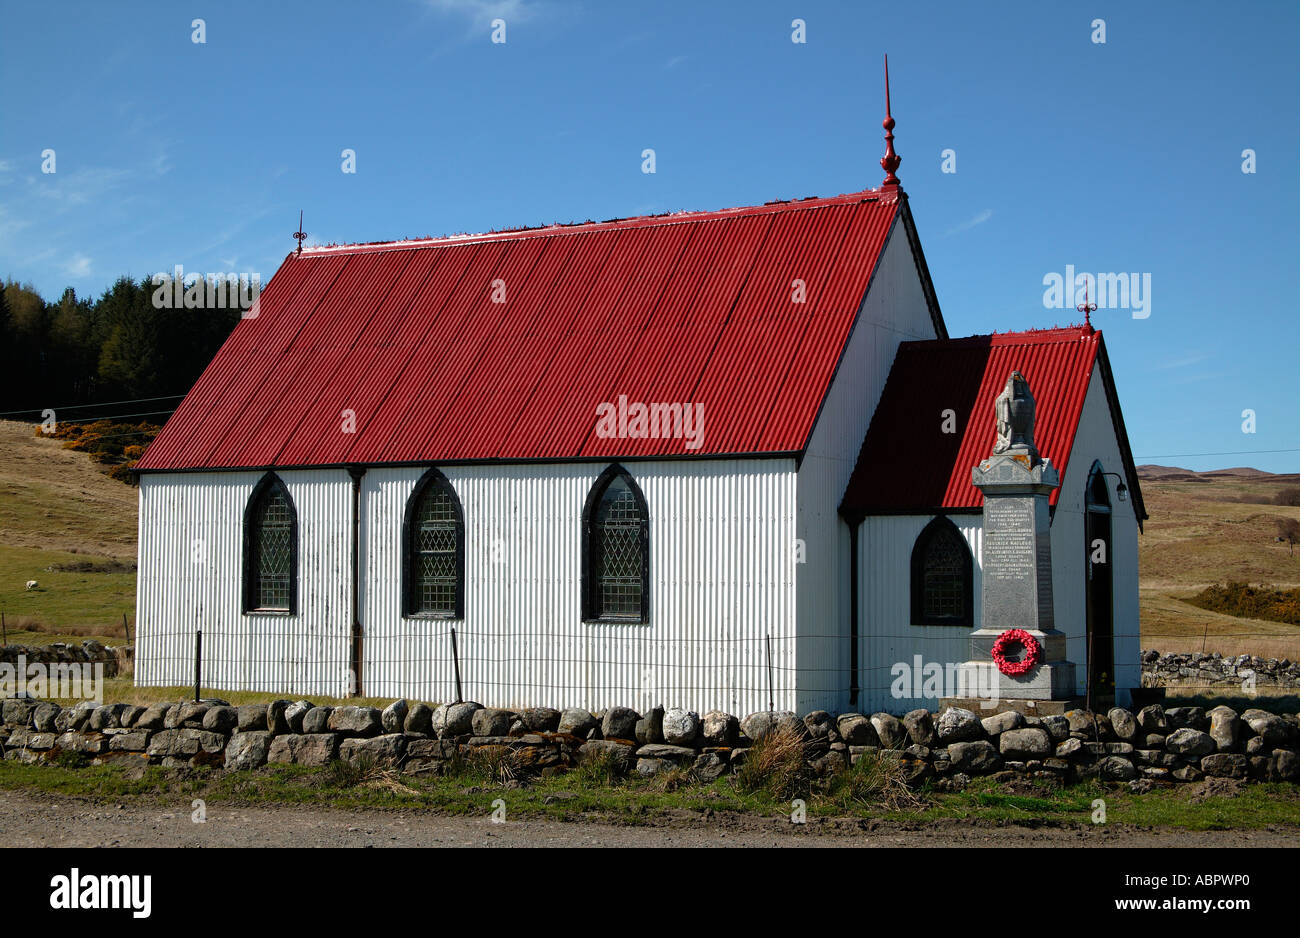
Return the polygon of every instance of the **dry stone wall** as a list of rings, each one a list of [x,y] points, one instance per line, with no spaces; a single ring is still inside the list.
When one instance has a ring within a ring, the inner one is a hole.
[[[79,644],[59,643],[38,646],[18,644],[0,645],[0,662],[16,666],[20,664],[66,665],[104,664],[104,677],[116,677],[126,664],[133,660],[133,645],[109,647],[95,640],[86,640]]]
[[[1252,683],[1255,688],[1268,687],[1300,691],[1300,663],[1288,659],[1262,658],[1254,655],[1224,656],[1218,653],[1162,653],[1153,649],[1142,652],[1142,685],[1147,687],[1192,686],[1221,687],[1235,686],[1239,688]]]
[[[1300,782],[1300,717],[1248,709],[1149,706],[1136,713],[1116,708],[1104,714],[1075,710],[1060,716],[1034,717],[1011,711],[983,717],[965,709],[915,710],[900,718],[889,714],[759,712],[742,718],[716,711],[703,714],[658,708],[644,714],[622,707],[600,712],[535,708],[519,711],[489,708],[470,702],[435,707],[399,700],[383,710],[365,706],[319,707],[304,699],[234,707],[220,700],[135,705],[82,703],[72,708],[29,699],[3,700],[0,745],[5,759],[35,763],[73,760],[250,770],[276,764],[323,766],[334,760],[367,762],[413,775],[446,772],[456,761],[491,752],[508,758],[515,774],[551,775],[598,757],[625,771],[645,775],[685,768],[696,781],[708,782],[737,770],[757,742],[778,729],[798,736],[810,773],[823,777],[870,757],[896,760],[914,785],[930,779],[938,789],[961,788],[972,776],[996,774],[1127,782],[1136,789],[1213,777]]]

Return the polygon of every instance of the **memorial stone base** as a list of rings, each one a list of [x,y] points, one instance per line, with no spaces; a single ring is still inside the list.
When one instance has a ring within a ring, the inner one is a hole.
[[[958,666],[958,694],[981,704],[978,709],[988,712],[1003,701],[1071,701],[1076,695],[1075,665],[1066,659],[1066,635],[1054,627],[1049,496],[1059,484],[1059,474],[1049,461],[1037,460],[1034,452],[1016,447],[985,460],[972,471],[972,483],[983,492],[982,627],[970,634],[970,660]],[[1022,629],[1043,647],[1040,662],[1025,675],[1004,675],[992,661],[992,648],[998,637],[1009,629]]]
[[[1038,665],[1028,674],[1012,676],[1001,673],[991,661],[972,660],[959,665],[957,675],[958,687],[964,693],[986,701],[999,701],[1007,699],[1048,700],[1069,698],[1075,695],[1075,665],[1067,661],[1045,662]]]

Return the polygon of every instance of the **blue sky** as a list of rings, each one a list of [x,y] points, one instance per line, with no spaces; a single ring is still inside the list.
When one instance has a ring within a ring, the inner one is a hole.
[[[949,330],[954,335],[1063,324],[1080,318],[1072,309],[1045,309],[1043,277],[1056,271],[1149,273],[1149,317],[1114,308],[1093,314],[1106,338],[1137,459],[1204,469],[1247,464],[1272,471],[1300,471],[1300,328],[1297,311],[1300,109],[1300,5],[1181,3],[626,3],[556,0],[387,0],[370,4],[206,3],[7,3],[0,33],[0,275],[31,282],[51,300],[66,286],[96,296],[123,272],[139,277],[163,270],[259,272],[265,282],[292,247],[300,208],[312,243],[377,240],[743,204],[874,188],[882,179],[883,53],[889,52],[901,180],[909,196]],[[506,43],[490,42],[493,18],[506,20]],[[641,152],[656,150],[656,173],[641,173]],[[57,173],[41,173],[43,150],[55,149]],[[205,19],[206,43],[191,42],[193,18]],[[341,172],[343,148],[356,151],[356,173]],[[793,19],[806,21],[806,43],[791,42]],[[956,173],[943,173],[943,150],[956,151]],[[1256,173],[1241,172],[1246,148],[1255,151]],[[1245,409],[1255,411],[1255,433],[1242,433]],[[1093,42],[1095,19],[1105,20],[1105,43]]]

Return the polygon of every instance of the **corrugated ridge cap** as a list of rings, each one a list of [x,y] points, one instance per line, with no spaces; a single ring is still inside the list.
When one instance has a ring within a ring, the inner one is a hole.
[[[826,197],[811,196],[793,200],[776,200],[758,205],[731,207],[713,210],[694,210],[610,219],[598,222],[590,221],[505,229],[480,233],[467,233],[428,238],[305,247],[300,255],[289,256],[316,257],[352,253],[367,253],[465,244],[638,228],[646,228],[714,220],[722,220],[864,202],[890,202],[898,200],[896,194],[867,189],[862,191]]]
[[[905,348],[909,351],[919,348],[947,348],[956,349],[977,347],[1048,344],[1080,340],[1089,340],[1101,335],[1100,330],[1089,331],[1089,326],[1073,325],[1058,326],[1000,333],[996,332],[953,338],[915,339],[903,341],[899,346],[899,355]]]

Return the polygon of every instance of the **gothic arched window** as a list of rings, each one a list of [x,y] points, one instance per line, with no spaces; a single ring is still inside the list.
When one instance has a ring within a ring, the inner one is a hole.
[[[605,469],[589,493],[583,517],[583,618],[587,621],[618,621],[644,623],[649,622],[649,515],[645,498],[633,478],[620,466],[615,465]]]
[[[255,487],[246,507],[244,519],[244,562],[243,607],[245,612],[267,611],[294,614],[297,609],[297,517],[293,502],[285,485],[275,473],[267,473]]]
[[[431,467],[417,483],[408,501],[403,528],[403,614],[409,617],[464,618],[464,525],[460,502],[447,479],[436,469]]]
[[[913,548],[911,562],[911,620],[913,624],[934,625],[957,625],[969,627],[973,624],[973,575],[971,554],[966,541],[952,521],[942,515],[932,520],[918,536]]]

